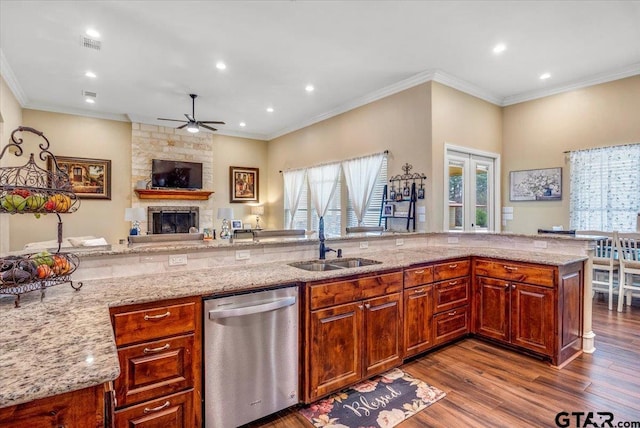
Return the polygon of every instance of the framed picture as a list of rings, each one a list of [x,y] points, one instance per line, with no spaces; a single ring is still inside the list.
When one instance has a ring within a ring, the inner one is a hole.
[[[238,230],[243,229],[243,225],[242,220],[231,220],[231,229],[234,230]]]
[[[417,199],[424,199],[425,197],[425,189],[423,188],[419,188],[417,192]]]
[[[259,168],[238,167],[230,166],[230,203],[242,203],[251,202],[255,203],[259,202]]]
[[[541,201],[562,200],[562,167],[556,168],[538,169],[515,171],[510,171],[510,201]]]
[[[383,207],[383,216],[389,217],[394,216],[395,210],[395,204],[385,204]]]
[[[390,190],[389,196],[389,200],[395,200],[396,196],[396,192],[393,188],[392,190]]]
[[[70,179],[74,193],[80,198],[85,199],[111,199],[111,160],[72,157],[56,156],[58,167],[68,175]],[[47,167],[51,173],[54,169],[53,160],[50,156],[47,161]]]

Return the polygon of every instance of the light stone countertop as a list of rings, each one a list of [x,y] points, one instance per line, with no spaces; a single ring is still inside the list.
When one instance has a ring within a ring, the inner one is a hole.
[[[587,259],[582,256],[481,248],[426,247],[366,253],[366,258],[383,262],[375,265],[322,272],[310,272],[288,266],[284,261],[150,275],[86,281],[80,291],[75,291],[66,283],[47,289],[45,298],[41,301],[38,291],[22,295],[20,308],[13,308],[13,297],[0,297],[0,342],[2,361],[0,376],[0,408],[97,385],[116,379],[120,372],[116,347],[109,315],[109,307],[192,296],[204,296],[292,283],[305,282],[402,268],[417,264],[473,255],[560,266]]]

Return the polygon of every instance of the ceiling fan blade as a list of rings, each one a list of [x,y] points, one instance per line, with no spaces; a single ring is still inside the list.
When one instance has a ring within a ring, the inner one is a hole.
[[[181,120],[172,119],[162,118],[157,118],[157,120],[173,121],[180,122],[185,122],[187,121]]]
[[[225,122],[219,121],[201,121],[198,123],[205,124],[225,124]]]
[[[195,122],[195,120],[193,116],[188,114],[185,114],[185,115],[187,118],[189,122]]]
[[[199,126],[204,127],[202,128],[208,129],[212,131],[217,131],[217,129],[203,124],[202,122],[199,122]]]
[[[186,125],[187,127],[189,123],[185,123],[185,124],[178,127],[175,129],[182,129],[186,127]]]

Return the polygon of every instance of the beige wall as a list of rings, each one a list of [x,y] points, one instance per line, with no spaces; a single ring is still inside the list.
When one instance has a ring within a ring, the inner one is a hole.
[[[310,166],[333,161],[338,161],[388,150],[390,151],[388,167],[389,176],[402,174],[401,166],[407,162],[413,165],[413,172],[423,172],[430,176],[429,170],[431,158],[430,150],[431,118],[430,108],[431,86],[428,82],[374,102],[270,141],[268,149],[268,198],[270,215],[267,226],[271,228],[283,228],[283,194],[282,175],[277,171]],[[417,227],[424,230],[425,225],[417,223]]]
[[[432,119],[433,123],[432,138],[432,166],[430,175],[432,195],[432,206],[427,209],[429,227],[429,231],[442,231],[444,227],[444,193],[445,189],[444,176],[444,147],[445,143],[476,150],[498,154],[502,153],[502,109],[498,106],[433,81],[432,90]]]
[[[503,205],[514,206],[514,220],[508,222],[506,230],[521,233],[536,233],[538,228],[549,228],[554,225],[561,225],[569,229],[569,168],[564,151],[640,142],[640,76],[627,78],[510,106],[504,108],[503,152]],[[563,167],[562,201],[522,202],[509,202],[509,171],[552,167]]]
[[[0,151],[4,148],[9,141],[11,132],[22,124],[22,110],[19,103],[5,82],[4,78],[0,77]],[[0,215],[0,254],[9,251],[10,245],[10,234],[9,215]],[[4,156],[0,161],[0,166],[10,165],[10,161],[13,166],[18,158],[6,152]]]
[[[54,155],[103,159],[110,159],[112,163],[111,200],[96,200],[82,199],[80,207],[75,213],[62,215],[64,237],[93,235],[106,238],[109,243],[117,242],[128,234],[128,225],[124,220],[124,208],[130,206],[131,123],[122,122],[25,109],[23,109],[23,124],[42,131],[49,140],[51,145],[50,150]],[[10,250],[20,249],[28,242],[51,240],[57,238],[57,217],[53,215],[45,215],[38,219],[31,215],[13,215],[10,220]],[[36,147],[33,143],[26,148],[37,153]]]

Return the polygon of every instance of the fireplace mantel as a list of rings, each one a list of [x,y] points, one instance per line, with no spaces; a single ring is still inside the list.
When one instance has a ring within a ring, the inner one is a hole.
[[[165,189],[134,189],[140,199],[162,199],[185,200],[207,200],[214,191],[200,190],[187,190]]]

